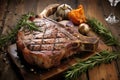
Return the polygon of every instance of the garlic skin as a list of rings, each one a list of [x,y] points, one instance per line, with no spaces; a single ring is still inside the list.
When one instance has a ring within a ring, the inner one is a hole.
[[[84,35],[89,34],[87,33],[91,30],[90,29],[89,25],[85,23],[81,23],[78,28],[79,33],[80,33]]]
[[[60,21],[64,19],[68,19],[68,14],[67,16],[68,12],[70,12],[72,10],[71,6],[70,6],[66,4],[63,4],[59,6],[58,7],[54,15],[54,19]]]

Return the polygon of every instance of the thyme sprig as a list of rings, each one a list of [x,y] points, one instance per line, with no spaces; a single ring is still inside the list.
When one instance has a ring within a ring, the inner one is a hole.
[[[30,30],[36,30],[40,31],[38,28],[38,26],[37,28],[33,22],[28,22],[28,20],[31,16],[35,16],[34,15],[33,13],[29,13],[27,14],[22,15],[20,19],[17,23],[14,29],[10,30],[12,31],[10,32],[6,35],[1,35],[0,38],[0,48],[1,48],[10,42],[16,41],[15,38],[16,40],[16,36],[18,31],[21,27],[25,27],[29,29]]]
[[[111,31],[106,28],[101,22],[94,18],[88,18],[87,21],[88,24],[92,27],[93,31],[100,35],[103,39],[106,44],[109,45],[115,45],[120,46],[120,44],[118,40],[112,35]]]
[[[117,52],[116,54],[116,52],[102,51],[99,53],[98,53],[95,55],[91,57],[87,60],[83,61],[78,61],[78,63],[77,64],[73,66],[66,72],[65,77],[66,80],[77,80],[78,77],[83,73],[87,71],[87,70],[92,68],[96,66],[96,65],[100,65],[102,63],[108,63],[115,59],[119,56],[120,56],[120,52]]]

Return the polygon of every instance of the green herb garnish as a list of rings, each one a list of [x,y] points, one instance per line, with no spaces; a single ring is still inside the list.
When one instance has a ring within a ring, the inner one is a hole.
[[[102,51],[99,53],[98,53],[95,55],[91,57],[87,60],[83,61],[78,61],[78,63],[70,68],[66,73],[65,78],[67,80],[77,80],[78,77],[83,73],[87,71],[87,70],[92,68],[96,66],[96,65],[100,65],[102,63],[108,63],[115,59],[119,56],[120,56],[120,53],[119,52],[115,53],[117,52]]]
[[[101,22],[94,18],[88,18],[87,23],[88,21],[88,24],[92,27],[93,31],[94,31],[100,35],[104,40],[104,42],[108,45],[115,45],[120,46],[120,44],[116,38],[112,35],[111,31],[108,30]]]
[[[28,22],[28,20],[31,16],[35,16],[33,15],[35,14],[30,13],[22,15],[21,19],[20,19],[14,29],[10,30],[12,31],[6,35],[1,35],[0,38],[0,48],[1,48],[10,42],[11,42],[15,41],[18,30],[22,27],[25,27],[29,29],[30,30],[36,30],[40,31],[35,25],[33,22]]]

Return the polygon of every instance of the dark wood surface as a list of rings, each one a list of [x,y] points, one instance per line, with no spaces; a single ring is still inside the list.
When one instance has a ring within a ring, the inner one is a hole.
[[[104,19],[106,16],[110,14],[110,10],[111,8],[109,2],[106,0],[0,0],[0,34],[5,34],[10,31],[10,28],[14,28],[18,19],[19,19],[21,15],[26,13],[29,12],[33,12],[37,14],[39,14],[47,5],[55,3],[61,3],[59,4],[66,3],[70,5],[74,8],[75,8],[80,4],[82,4],[84,6],[85,10],[85,15],[88,16],[94,17],[101,21],[106,27],[110,29],[114,36],[116,36],[119,40],[120,42],[120,22],[116,24],[112,25],[106,23]],[[89,70],[85,73],[80,76],[78,80],[120,80],[120,59],[116,59],[118,60],[114,61],[110,64],[101,64],[101,65],[96,67],[91,70]],[[22,80],[20,76],[17,75],[21,75],[15,70],[14,64],[11,61],[7,54],[7,53],[0,52],[0,80]],[[119,2],[115,9],[115,13],[120,19],[120,4]],[[114,49],[116,50],[120,50],[118,47]]]

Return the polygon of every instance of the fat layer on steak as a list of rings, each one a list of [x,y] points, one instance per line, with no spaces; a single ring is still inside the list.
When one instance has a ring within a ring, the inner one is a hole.
[[[24,58],[29,64],[36,65],[42,68],[50,68],[59,65],[62,59],[67,58],[72,55],[78,53],[80,54],[81,51],[95,51],[97,47],[98,43],[98,39],[96,38],[87,37],[80,34],[79,33],[76,27],[70,27],[60,26],[57,24],[46,19],[38,19],[38,18],[33,21],[39,28],[40,28],[42,32],[38,31],[30,31],[27,29],[20,29],[17,36],[17,48],[20,53],[21,54],[22,54]]]

